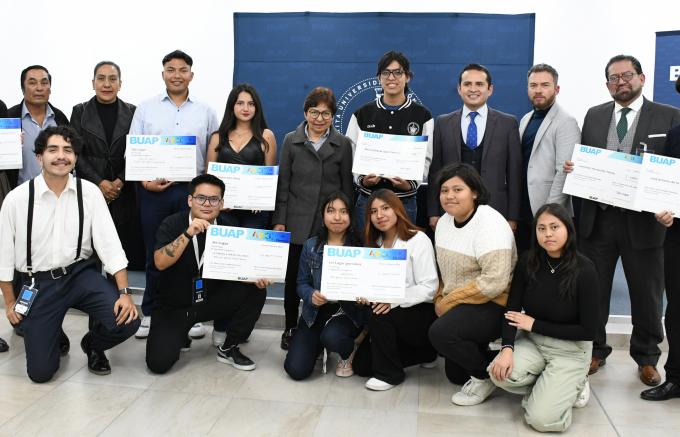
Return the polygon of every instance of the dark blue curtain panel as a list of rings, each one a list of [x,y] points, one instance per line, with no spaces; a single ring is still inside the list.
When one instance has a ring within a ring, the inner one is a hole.
[[[490,106],[520,117],[530,109],[526,91],[526,73],[533,63],[535,14],[505,15],[493,14],[425,13],[234,13],[234,84],[248,82],[255,86],[261,94],[268,122],[280,144],[285,133],[294,129],[303,120],[303,100],[310,90],[317,86],[332,88],[338,101],[338,112],[334,120],[334,126],[344,134],[351,114],[382,91],[376,76],[377,61],[387,50],[401,51],[409,58],[414,76],[409,85],[413,97],[429,108],[434,116],[453,111],[463,105],[456,91],[459,72],[467,63],[481,63],[491,71],[495,91],[489,101]]]

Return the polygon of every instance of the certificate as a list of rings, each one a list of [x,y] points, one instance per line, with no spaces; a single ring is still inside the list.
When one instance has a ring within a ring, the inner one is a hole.
[[[372,302],[379,302],[398,303],[405,298],[405,283],[407,255],[407,249],[393,249],[333,246],[325,245],[324,252],[320,292],[329,300],[336,300],[355,301],[357,297],[363,297]]]
[[[165,179],[171,181],[191,181],[196,175],[196,136],[138,135],[127,135],[125,176],[128,181],[139,181],[159,179]]]
[[[574,148],[572,159],[574,166],[573,171],[567,175],[563,189],[564,193],[623,208],[639,211],[635,204],[635,200],[638,189],[638,181],[642,164],[642,157],[609,150],[577,144]]]
[[[400,177],[407,180],[423,181],[423,177],[428,143],[428,136],[393,135],[360,131],[356,146],[352,169],[352,173],[365,175],[370,174],[389,177]]]
[[[224,208],[237,209],[271,211],[275,210],[275,205],[279,166],[256,166],[209,162],[208,167],[208,173],[217,176],[225,183]]]
[[[19,118],[0,118],[0,170],[9,169],[18,169],[23,167],[22,156],[21,121]]]
[[[255,281],[259,279],[269,279],[275,282],[284,282],[286,274],[290,239],[290,233],[273,231],[215,225],[208,227],[204,252],[203,277],[209,279],[247,281]]]
[[[676,217],[680,217],[680,160],[674,158],[657,155],[650,153],[644,153],[642,157],[642,166],[639,181],[639,186],[635,205],[636,209],[655,213],[665,210],[673,212]]]

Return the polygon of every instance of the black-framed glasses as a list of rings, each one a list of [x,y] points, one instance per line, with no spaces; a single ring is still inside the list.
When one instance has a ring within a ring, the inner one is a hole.
[[[192,196],[193,199],[198,202],[199,205],[205,205],[207,201],[210,206],[218,206],[222,198],[218,197],[219,196],[215,196],[195,195],[197,196]]]
[[[307,113],[308,113],[308,115],[314,119],[318,119],[320,115],[321,116],[323,120],[330,120],[332,117],[332,113],[329,111],[319,111],[315,109],[309,109]]]
[[[613,84],[614,84],[618,83],[621,78],[626,83],[630,82],[638,73],[633,72],[626,72],[619,75],[620,74],[613,74],[609,76],[608,77],[608,83]]]
[[[391,70],[387,69],[384,70],[380,72],[380,77],[383,79],[388,79],[391,75],[396,79],[400,79],[405,74],[404,70],[400,69]]]

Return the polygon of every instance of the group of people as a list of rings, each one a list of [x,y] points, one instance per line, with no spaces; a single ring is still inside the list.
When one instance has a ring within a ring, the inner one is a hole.
[[[546,64],[536,64],[527,72],[528,96],[534,109],[518,121],[486,104],[494,89],[491,72],[481,64],[467,64],[457,77],[462,108],[434,119],[429,110],[412,99],[407,85],[413,76],[408,58],[398,51],[386,52],[378,62],[376,73],[384,93],[354,112],[344,135],[331,125],[337,109],[332,89],[315,87],[303,101],[303,122],[285,137],[280,148],[266,122],[260,97],[252,86],[240,83],[230,92],[221,124],[212,109],[189,94],[193,59],[177,50],[162,58],[165,91],[135,107],[120,100],[121,68],[107,60],[94,66],[94,98],[73,108],[71,120],[49,103],[51,77],[45,66],[29,66],[20,73],[24,100],[0,115],[21,119],[24,167],[0,173],[0,282],[8,319],[25,341],[28,377],[37,382],[50,381],[71,344],[61,327],[67,309],[78,308],[90,314],[90,329],[81,342],[91,372],[104,375],[112,371],[104,352],[133,335],[146,339],[146,366],[154,373],[167,373],[193,340],[207,334],[203,322],[213,321],[212,343],[217,347],[217,359],[240,370],[255,370],[256,364],[241,351],[261,313],[270,281],[265,278],[249,283],[201,278],[206,229],[215,224],[291,232],[284,298],[285,326],[280,345],[287,353],[283,368],[295,381],[310,377],[319,358],[337,352],[336,376],[367,376],[366,389],[381,391],[403,383],[407,366],[433,367],[442,355],[448,380],[463,387],[451,397],[455,405],[481,404],[497,387],[524,395],[525,421],[540,431],[565,431],[571,423],[571,409],[588,403],[588,376],[605,364],[609,352],[606,330],[615,264],[621,257],[630,293],[633,329],[629,348],[643,383],[654,387],[641,393],[643,399],[662,400],[680,396],[680,348],[677,344],[679,278],[672,259],[680,254],[679,228],[670,212],[634,212],[568,196],[562,192],[574,144],[580,143],[635,154],[643,141],[647,151],[680,157],[680,109],[647,101],[641,94],[646,79],[638,59],[625,55],[614,56],[605,67],[606,86],[614,100],[589,109],[581,132],[575,119],[555,101],[560,90],[557,70]],[[328,301],[320,287],[325,245],[399,248],[407,250],[405,297],[398,302],[371,302],[357,289],[356,301]],[[418,228],[416,198],[421,181],[371,174],[352,174],[353,153],[361,132],[427,136],[428,143],[422,181],[427,181],[427,223]],[[157,179],[133,183],[125,180],[125,137],[129,134],[196,136],[196,177],[189,184]],[[251,165],[280,165],[274,212],[223,209],[225,185],[219,178],[204,173],[210,161]],[[141,321],[129,293],[126,267],[133,262],[143,240],[146,278]],[[661,317],[664,286],[668,302],[665,321],[670,350],[663,385],[656,369],[663,333]],[[434,247],[424,228],[434,232]],[[489,345],[500,338],[500,350]]]

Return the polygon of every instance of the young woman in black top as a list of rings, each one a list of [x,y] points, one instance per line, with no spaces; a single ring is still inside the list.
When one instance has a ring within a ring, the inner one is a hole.
[[[524,395],[525,421],[538,431],[564,431],[571,425],[572,407],[585,407],[589,394],[587,377],[592,351],[592,340],[597,321],[598,283],[594,264],[577,250],[574,224],[566,209],[557,204],[546,204],[537,211],[534,221],[534,235],[530,249],[519,261],[515,270],[502,333],[502,350],[488,368],[494,384],[510,392]]]

